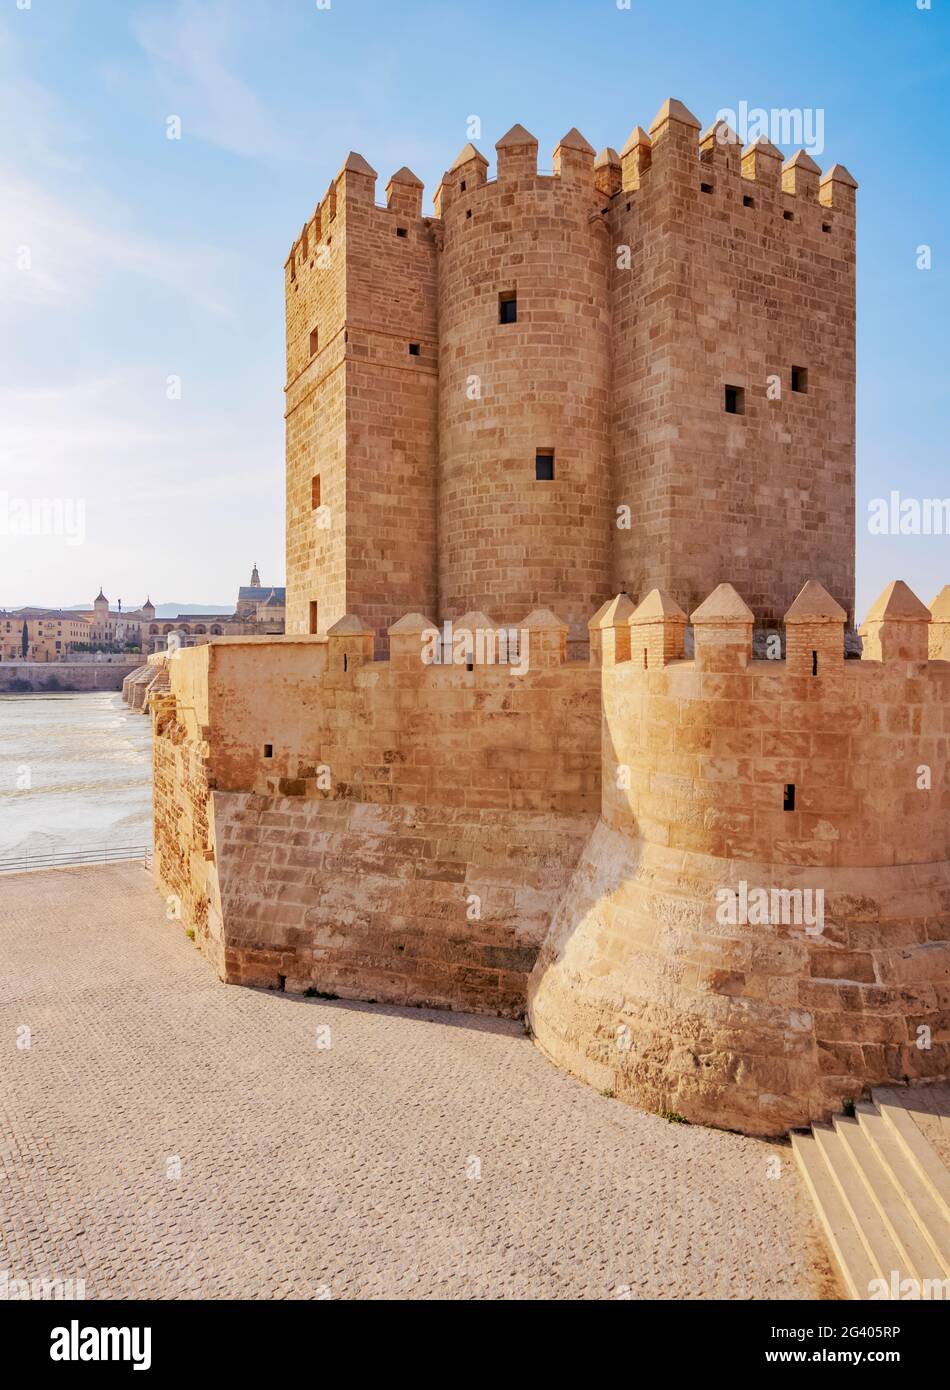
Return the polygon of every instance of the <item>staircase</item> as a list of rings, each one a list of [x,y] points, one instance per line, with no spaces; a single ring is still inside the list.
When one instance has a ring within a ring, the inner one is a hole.
[[[876,1297],[901,1298],[900,1282],[911,1279],[921,1288],[923,1297],[950,1298],[950,1170],[923,1134],[911,1111],[915,1092],[896,1087],[872,1091],[872,1102],[856,1104],[854,1117],[836,1116],[831,1125],[816,1124],[809,1133],[792,1135],[793,1151],[850,1298],[866,1300],[876,1291],[871,1281],[884,1280],[888,1291]],[[949,1105],[943,1118],[932,1122],[950,1128]],[[913,1286],[904,1286],[903,1297],[913,1296]],[[938,1281],[929,1293],[924,1281]]]

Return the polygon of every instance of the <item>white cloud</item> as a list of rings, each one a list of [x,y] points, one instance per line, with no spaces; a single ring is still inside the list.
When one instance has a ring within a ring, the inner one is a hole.
[[[281,161],[291,156],[287,127],[273,115],[250,85],[231,69],[241,23],[235,7],[217,0],[213,3],[180,0],[172,16],[165,10],[141,14],[133,23],[134,34],[149,60],[170,115],[181,117],[184,139],[192,134],[220,148],[248,158]]]
[[[45,304],[84,299],[119,272],[143,277],[184,296],[213,313],[233,319],[231,304],[212,289],[221,262],[221,252],[202,247],[182,247],[116,230],[115,226],[92,218],[62,198],[50,194],[23,178],[0,171],[0,304]]]
[[[67,544],[59,535],[11,535],[0,538],[0,605],[73,602],[106,576],[130,592],[153,588],[174,596],[176,581],[210,602],[221,592],[221,580],[234,569],[234,546],[260,552],[281,530],[280,433],[211,411],[185,416],[182,403],[166,400],[159,380],[144,370],[125,370],[77,381],[22,388],[0,387],[0,492],[12,499],[49,499],[64,506],[82,503],[85,527],[82,545]]]

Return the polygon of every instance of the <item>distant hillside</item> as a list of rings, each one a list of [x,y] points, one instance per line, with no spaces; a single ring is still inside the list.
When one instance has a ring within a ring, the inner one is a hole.
[[[234,610],[234,604],[224,606],[220,605],[201,603],[177,603],[156,604],[156,618],[166,619],[176,617],[181,613],[224,614],[232,614]],[[91,607],[89,603],[65,606],[61,611],[89,611]]]
[[[176,616],[180,613],[230,614],[234,612],[234,603],[225,606],[203,603],[167,603],[156,606],[156,616],[162,618],[171,618]]]

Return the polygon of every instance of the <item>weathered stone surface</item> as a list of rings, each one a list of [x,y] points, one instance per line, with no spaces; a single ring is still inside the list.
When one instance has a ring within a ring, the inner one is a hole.
[[[1,1128],[5,1279],[84,1278],[86,1298],[513,1299],[616,1300],[625,1291],[642,1298],[815,1298],[835,1295],[811,1210],[787,1148],[675,1124],[605,1099],[550,1067],[513,1021],[228,988],[216,982],[139,867],[124,863],[6,877],[0,936],[0,1027],[8,1038],[29,1019],[34,1047],[5,1058]],[[169,1173],[168,1157],[180,1160],[180,1176]]]
[[[475,607],[508,625],[533,608],[549,608],[568,624],[568,651],[586,656],[587,618],[611,595],[624,590],[635,604],[658,585],[690,612],[726,573],[765,622],[777,623],[809,574],[854,615],[854,186],[840,165],[821,183],[816,164],[801,153],[782,172],[782,155],[764,139],[743,154],[720,122],[699,137],[699,121],[673,97],[657,112],[649,135],[638,125],[618,153],[608,147],[597,160],[581,133],[571,129],[553,152],[553,175],[539,172],[538,139],[518,123],[496,143],[497,177],[488,180],[486,157],[466,144],[438,187],[435,218],[424,216],[418,179],[403,169],[389,181],[387,207],[375,206],[373,169],[352,154],[296,239],[286,263],[288,632],[321,632],[347,611],[359,613],[374,631],[382,655],[391,622],[411,610],[451,619]],[[726,386],[745,392],[741,414],[725,411]],[[554,453],[554,478],[536,476],[537,454]],[[514,321],[501,322],[500,296],[517,298]],[[807,369],[811,388],[792,390],[792,367]]]

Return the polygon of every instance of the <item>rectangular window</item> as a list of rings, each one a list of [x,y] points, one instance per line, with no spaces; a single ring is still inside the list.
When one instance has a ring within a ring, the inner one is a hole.
[[[832,224],[828,223],[822,223],[822,233],[830,233],[832,230]]]
[[[784,788],[784,796],[783,811],[790,812],[795,810],[795,793],[796,789],[794,784],[786,784]]]
[[[536,480],[543,481],[549,481],[554,479],[554,451],[545,449],[536,451]]]
[[[791,388],[793,392],[803,393],[807,393],[808,385],[808,373],[806,368],[798,366],[792,366],[791,373]]]
[[[416,343],[409,343],[409,354],[415,356],[419,356],[421,351],[420,344]]]
[[[269,743],[265,743],[263,747],[263,754],[264,758],[268,759],[273,757],[273,745]]]
[[[724,408],[727,413],[744,415],[744,407],[745,389],[737,386],[726,385],[724,389]]]
[[[794,221],[794,212],[786,210],[783,214],[784,220],[790,221]]]
[[[514,291],[499,293],[499,322],[505,325],[517,322],[517,298]]]
[[[701,193],[709,195],[714,192],[714,187],[713,183],[703,182],[700,185]],[[629,203],[628,205],[628,211],[629,209]]]
[[[310,331],[309,338],[309,353],[311,357],[315,355],[318,349],[318,329],[315,328]]]
[[[396,233],[397,237],[404,238],[408,238],[408,229],[403,227],[396,227]]]
[[[311,504],[313,511],[321,506],[321,484],[320,475],[314,475],[312,479],[311,490]]]
[[[754,208],[755,204],[754,199],[748,195],[743,195],[743,206],[749,208]]]
[[[318,631],[318,603],[315,599],[309,602],[309,633],[314,636]]]

